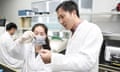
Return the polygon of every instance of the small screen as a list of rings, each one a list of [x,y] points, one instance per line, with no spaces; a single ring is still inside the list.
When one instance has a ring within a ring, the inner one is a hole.
[[[6,20],[7,19],[0,19],[0,26],[5,26]]]

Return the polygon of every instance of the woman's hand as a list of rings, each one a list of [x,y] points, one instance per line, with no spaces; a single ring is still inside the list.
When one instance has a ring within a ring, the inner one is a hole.
[[[42,59],[45,64],[51,63],[51,51],[45,49],[41,49],[39,53],[40,53]]]
[[[35,53],[39,53],[42,48],[43,47],[39,45],[35,45]]]

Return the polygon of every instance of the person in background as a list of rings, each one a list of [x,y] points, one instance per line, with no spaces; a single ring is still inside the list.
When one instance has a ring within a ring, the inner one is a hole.
[[[57,72],[61,71],[59,72],[98,72],[99,55],[101,47],[103,40],[103,36],[101,31],[99,27],[95,24],[91,23],[86,20],[84,20],[80,19],[79,11],[78,8],[77,4],[73,1],[65,1],[58,5],[58,7],[56,9],[57,14],[59,22],[68,30],[70,30],[72,33],[72,35],[68,42],[66,49],[66,51],[65,55],[57,53],[53,53],[48,50],[43,49],[39,52],[45,64],[51,63],[52,69],[53,71]]]
[[[15,33],[17,29],[17,25],[16,24],[11,22],[12,23],[8,23],[5,28],[6,28],[6,30],[4,34],[0,36],[0,63],[14,68],[18,68],[22,66],[21,65],[22,61],[19,60],[13,57],[16,56],[16,52],[14,52],[14,45],[15,47],[14,41],[12,37]]]

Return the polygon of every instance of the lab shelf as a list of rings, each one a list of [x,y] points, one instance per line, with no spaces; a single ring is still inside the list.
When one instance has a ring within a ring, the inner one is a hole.
[[[26,18],[29,17],[27,18],[32,17],[54,17],[58,15],[55,13],[51,13],[49,14],[38,14],[26,16],[18,16],[21,18]]]
[[[120,14],[120,12],[112,11],[108,11],[110,12],[80,12],[80,15],[113,15]],[[32,17],[50,17],[50,16],[54,17],[58,15],[55,13],[52,13],[48,14],[36,15],[24,16],[20,16],[18,17],[23,18],[26,17],[24,18],[29,17],[27,18]]]
[[[120,14],[120,12],[112,11],[108,11],[110,12],[82,12],[79,14],[86,15],[109,15]]]
[[[34,16],[32,16],[19,16],[19,18],[30,18]]]
[[[31,28],[20,28],[17,30],[31,30]]]

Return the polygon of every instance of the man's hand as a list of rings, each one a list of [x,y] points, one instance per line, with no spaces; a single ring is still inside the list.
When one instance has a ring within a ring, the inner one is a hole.
[[[40,52],[41,57],[45,64],[47,64],[51,62],[51,52],[50,51],[45,49],[41,49]]]

